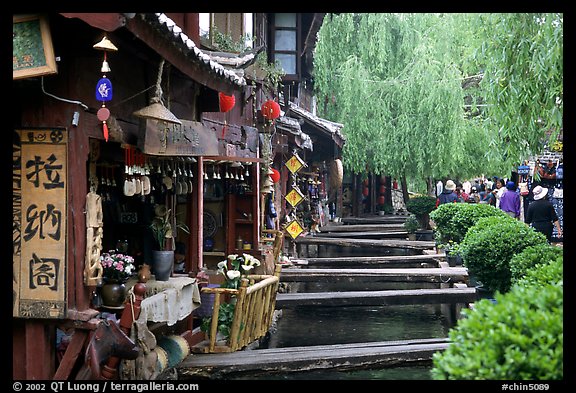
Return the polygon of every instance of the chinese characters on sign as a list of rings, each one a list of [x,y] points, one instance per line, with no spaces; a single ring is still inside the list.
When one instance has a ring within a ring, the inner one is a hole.
[[[66,207],[67,189],[66,185],[67,173],[67,133],[63,130],[17,130],[17,141],[14,145],[13,156],[13,316],[28,318],[64,318],[66,314],[66,228],[67,212]]]
[[[296,219],[294,219],[285,226],[285,229],[293,239],[296,239],[304,230],[300,224]]]

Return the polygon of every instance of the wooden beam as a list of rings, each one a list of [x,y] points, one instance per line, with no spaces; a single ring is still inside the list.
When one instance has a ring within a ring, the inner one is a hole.
[[[407,340],[311,346],[263,349],[246,351],[240,351],[224,354],[207,354],[199,356],[190,356],[176,367],[179,375],[186,379],[202,377],[223,378],[230,374],[241,373],[299,372],[317,369],[329,369],[343,367],[347,369],[388,366],[400,363],[431,361],[433,353],[446,349],[449,344],[448,338],[432,338],[434,339]]]
[[[334,282],[355,280],[383,282],[422,282],[443,283],[468,282],[468,272],[466,268],[449,267],[447,268],[421,268],[407,269],[409,268],[369,269],[355,268],[349,269],[336,269],[332,268],[324,269],[314,269],[284,268],[282,274],[282,282]]]
[[[214,90],[228,94],[232,94],[236,90],[242,89],[224,76],[219,76],[213,71],[209,69],[209,65],[202,64],[201,60],[192,58],[193,55],[188,56],[182,52],[182,49],[177,47],[175,37],[168,37],[163,35],[156,30],[148,23],[139,17],[129,19],[126,25],[127,29],[151,48],[167,61],[193,80]]]
[[[476,288],[466,288],[428,289],[368,291],[327,292],[309,293],[281,293],[277,295],[276,304],[277,309],[302,306],[378,306],[396,304],[418,304],[469,303],[477,300]]]
[[[119,13],[61,13],[59,14],[67,18],[77,18],[88,24],[93,27],[103,30],[107,32],[111,32],[126,24],[126,17]]]
[[[85,330],[80,330],[76,329],[74,333],[56,372],[53,378],[55,380],[67,380],[70,376],[71,372],[74,367],[87,339],[89,332]]]
[[[318,245],[344,247],[358,247],[377,248],[381,247],[386,248],[400,248],[420,250],[431,249],[435,247],[435,241],[412,241],[408,240],[386,239],[377,240],[373,239],[362,239],[340,238],[316,237],[307,236],[295,239],[295,244],[300,245]]]
[[[346,267],[379,266],[392,267],[396,266],[401,267],[417,267],[421,268],[428,267],[438,267],[440,261],[445,260],[445,254],[431,254],[396,256],[360,256],[356,257],[352,256],[342,257],[325,257],[301,259],[291,259],[294,264],[301,267],[317,267],[321,266],[330,267]]]

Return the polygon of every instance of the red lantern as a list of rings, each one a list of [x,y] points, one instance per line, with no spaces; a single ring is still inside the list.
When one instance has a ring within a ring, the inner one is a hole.
[[[386,196],[382,195],[378,197],[378,204],[380,205],[384,205],[385,203],[385,197]]]
[[[385,185],[380,185],[379,190],[380,194],[385,194],[386,189]]]
[[[280,172],[277,170],[273,168],[272,167],[272,172],[274,172],[274,173],[270,175],[271,178],[274,183],[278,183],[280,179]]]
[[[364,186],[368,186],[369,182],[368,183],[368,179],[364,179],[362,183]]]
[[[273,120],[279,117],[280,115],[280,107],[278,103],[272,100],[266,100],[268,101],[264,102],[261,108],[262,113],[263,117],[269,120]]]
[[[235,104],[235,96],[233,95],[229,95],[231,96],[226,95],[221,92],[219,92],[219,107],[221,112],[227,112],[233,108]]]
[[[369,189],[368,187],[364,187],[362,192],[363,196],[367,197],[369,194]]]

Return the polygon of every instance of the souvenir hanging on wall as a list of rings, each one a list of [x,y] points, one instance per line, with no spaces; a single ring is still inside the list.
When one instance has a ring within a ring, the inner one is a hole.
[[[297,153],[294,153],[293,155],[285,164],[292,174],[294,174],[301,170],[302,168],[306,166],[306,163],[299,157]]]
[[[113,97],[113,89],[111,81],[106,76],[107,73],[111,72],[107,58],[108,51],[114,52],[118,50],[116,46],[105,36],[102,40],[92,47],[98,50],[102,50],[104,54],[103,62],[101,67],[102,77],[98,82],[96,86],[96,99],[102,102],[102,107],[98,110],[97,115],[98,120],[103,122],[103,133],[105,141],[107,142],[109,138],[109,132],[107,122],[110,116],[110,112],[108,108],[106,108],[106,102],[111,101]]]

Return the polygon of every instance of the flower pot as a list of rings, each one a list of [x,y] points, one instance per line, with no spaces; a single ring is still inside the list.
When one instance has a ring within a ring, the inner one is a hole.
[[[151,265],[152,271],[157,281],[168,281],[171,275],[173,266],[174,258],[174,251],[158,251],[154,250],[152,253],[152,261]]]
[[[434,239],[434,234],[432,230],[429,230],[421,229],[416,231],[416,240],[423,241],[433,241]]]
[[[106,307],[121,307],[124,303],[126,296],[126,288],[124,283],[118,281],[110,280],[105,280],[105,281],[101,288],[100,293],[102,301],[102,305]]]

